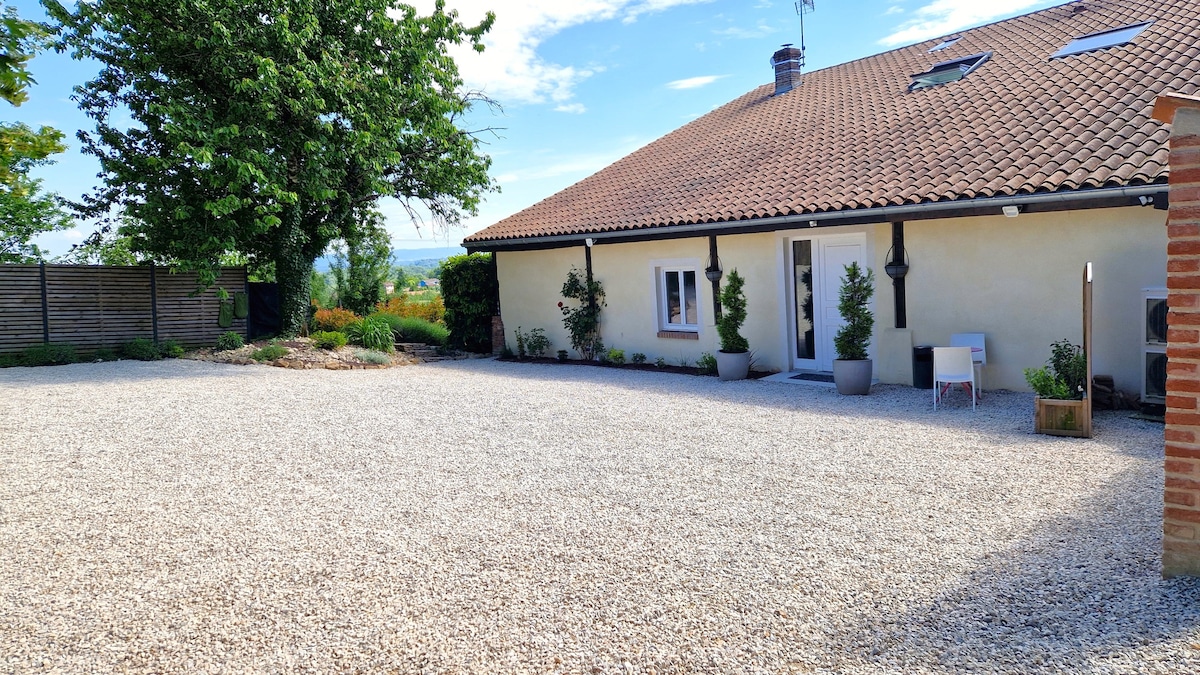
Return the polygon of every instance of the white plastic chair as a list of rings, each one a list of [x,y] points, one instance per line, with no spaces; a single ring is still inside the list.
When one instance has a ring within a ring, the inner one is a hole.
[[[971,396],[972,410],[976,405],[976,399],[975,372],[970,347],[935,347],[933,351],[934,391],[934,407],[935,411],[944,393],[943,384],[947,390],[952,384],[961,383]]]
[[[972,359],[976,373],[977,394],[982,394],[982,369],[987,363],[987,358],[984,333],[956,333],[951,335],[950,346],[955,347],[972,347]]]

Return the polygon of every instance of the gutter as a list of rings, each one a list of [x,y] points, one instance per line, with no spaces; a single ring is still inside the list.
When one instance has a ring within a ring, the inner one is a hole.
[[[731,221],[650,227],[623,230],[492,240],[461,243],[471,252],[535,247],[539,248],[580,244],[584,238],[590,238],[599,244],[606,240],[619,239],[624,241],[658,237],[680,238],[685,236],[704,235],[720,231],[733,233],[743,228],[747,233],[787,229],[791,226],[815,227],[936,218],[939,213],[955,211],[977,211],[992,210],[998,216],[1004,206],[1036,207],[1029,211],[1041,212],[1071,209],[1053,207],[1068,204],[1088,208],[1087,203],[1120,200],[1135,202],[1141,197],[1167,196],[1168,184],[1163,183],[1129,187],[1103,188],[1074,191],[912,204],[809,214],[803,214]]]

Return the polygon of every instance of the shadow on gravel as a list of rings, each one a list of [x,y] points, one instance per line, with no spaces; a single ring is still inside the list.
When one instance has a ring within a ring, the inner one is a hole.
[[[855,632],[829,636],[829,659],[896,667],[916,655],[924,669],[954,673],[976,671],[981,663],[1005,672],[1200,672],[1200,578],[1161,579],[1159,512],[1127,498],[1143,490],[1146,478],[1128,471],[1081,503],[1077,516],[1047,522],[1007,550],[983,558],[970,576],[956,587],[900,615],[864,615]],[[1156,667],[1145,668],[1156,658],[1166,659]],[[1181,640],[1180,644],[1165,648],[1164,641]]]
[[[246,374],[259,366],[237,366],[211,363],[186,359],[171,359],[151,362],[127,360],[92,363],[80,363],[57,366],[0,368],[0,386],[10,385],[22,386],[77,384],[97,384],[161,380],[207,378],[231,378]]]
[[[498,375],[537,382],[576,382],[582,385],[601,384],[636,392],[675,396],[687,394],[719,402],[828,416],[839,420],[852,415],[886,433],[889,424],[914,423],[984,435],[988,446],[1024,445],[1033,442],[1050,447],[1089,443],[1141,458],[1161,452],[1161,424],[1130,419],[1131,411],[1096,411],[1093,439],[1044,436],[1033,433],[1033,394],[1007,391],[985,391],[983,402],[973,411],[966,396],[953,396],[935,412],[932,408],[932,391],[897,385],[874,385],[870,396],[842,396],[831,388],[751,380],[724,382],[715,377],[586,366],[472,360],[439,362],[425,366],[460,371],[466,376],[471,373]],[[1157,435],[1157,448],[1147,448],[1145,434]]]

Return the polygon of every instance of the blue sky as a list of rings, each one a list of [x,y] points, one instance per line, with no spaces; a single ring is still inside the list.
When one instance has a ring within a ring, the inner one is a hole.
[[[502,189],[489,195],[479,214],[449,232],[433,233],[428,223],[418,231],[396,202],[383,202],[396,249],[455,245],[463,238],[562,189],[687,122],[774,78],[768,59],[782,43],[800,43],[800,23],[792,0],[447,0],[466,22],[477,22],[489,8],[498,15],[484,55],[464,50],[455,54],[468,87],[485,92],[504,108],[498,112],[477,108],[466,121],[472,129],[495,128],[484,151],[493,157],[492,175]],[[1060,3],[1056,0],[866,0],[815,0],[815,11],[805,17],[807,70],[814,70]],[[30,66],[37,81],[23,107],[4,109],[0,119],[51,125],[67,133],[70,147],[55,165],[39,172],[47,188],[74,199],[96,183],[97,163],[79,152],[74,132],[92,127],[70,99],[72,88],[93,77],[97,67],[48,52],[35,58]],[[89,233],[85,224],[75,230],[44,236],[37,242],[56,256]],[[23,18],[42,19],[45,15],[36,0],[11,1]],[[432,7],[432,0],[416,0],[418,9]]]

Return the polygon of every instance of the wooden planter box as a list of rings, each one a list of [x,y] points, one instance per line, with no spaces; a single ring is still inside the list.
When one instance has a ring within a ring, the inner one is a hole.
[[[1091,407],[1088,400],[1070,400],[1048,399],[1036,397],[1034,423],[1036,433],[1061,436],[1081,437],[1086,438],[1091,437]]]

